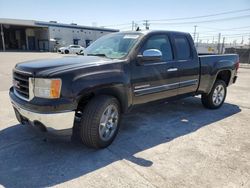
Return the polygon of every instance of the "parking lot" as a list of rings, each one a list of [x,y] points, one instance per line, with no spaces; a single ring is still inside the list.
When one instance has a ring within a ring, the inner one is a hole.
[[[114,143],[106,149],[100,150],[89,149],[79,144],[60,139],[44,139],[44,136],[36,134],[26,126],[18,124],[11,106],[8,95],[8,89],[11,85],[11,71],[15,64],[21,61],[45,58],[54,58],[64,56],[60,54],[46,53],[0,53],[0,176],[0,187],[46,187],[50,186],[67,187],[197,187],[250,187],[250,83],[250,71],[247,67],[239,69],[239,77],[236,84],[228,88],[228,94],[224,106],[217,110],[208,110],[203,107],[198,97],[160,104],[141,109],[136,112],[128,114],[123,117],[120,131]]]

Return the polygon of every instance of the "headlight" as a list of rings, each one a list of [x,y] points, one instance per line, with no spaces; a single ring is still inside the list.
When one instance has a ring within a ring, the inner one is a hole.
[[[35,78],[34,85],[34,96],[44,98],[58,98],[60,97],[61,87],[62,84],[61,79],[49,79]]]

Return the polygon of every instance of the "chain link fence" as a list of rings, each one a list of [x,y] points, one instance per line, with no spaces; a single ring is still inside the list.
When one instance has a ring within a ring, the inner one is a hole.
[[[226,54],[231,53],[235,53],[239,55],[240,63],[242,64],[246,64],[250,65],[250,49],[245,49],[241,48],[243,49],[237,48],[226,48],[225,53]]]

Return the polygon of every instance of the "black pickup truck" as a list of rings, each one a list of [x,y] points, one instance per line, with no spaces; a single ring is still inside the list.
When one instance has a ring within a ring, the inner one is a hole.
[[[77,135],[86,146],[97,148],[104,148],[111,144],[118,132],[121,115],[129,111],[135,106],[155,101],[176,99],[190,96],[201,95],[202,104],[206,107],[212,109],[218,109],[224,102],[228,86],[236,81],[239,64],[239,56],[234,54],[224,55],[208,55],[198,56],[192,39],[189,33],[165,31],[141,31],[137,32],[122,32],[106,35],[95,42],[84,51],[84,55],[66,57],[55,59],[31,61],[17,64],[13,70],[13,85],[10,89],[9,95],[17,118],[21,124],[27,124],[37,128],[41,131]]]

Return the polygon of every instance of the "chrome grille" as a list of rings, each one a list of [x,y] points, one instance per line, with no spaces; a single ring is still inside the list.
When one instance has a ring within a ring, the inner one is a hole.
[[[21,98],[23,98],[27,100],[29,100],[30,96],[29,95],[29,79],[32,75],[31,73],[17,70],[13,70],[13,85],[15,93]]]

